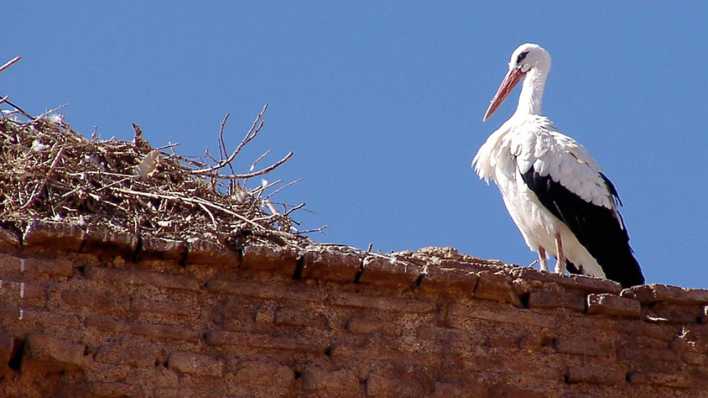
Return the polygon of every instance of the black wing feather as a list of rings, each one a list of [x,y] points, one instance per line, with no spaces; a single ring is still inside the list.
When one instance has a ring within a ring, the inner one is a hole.
[[[644,284],[644,279],[640,267],[629,244],[629,236],[621,221],[616,217],[613,210],[587,202],[548,176],[540,176],[532,166],[527,172],[520,174],[527,185],[537,196],[542,204],[553,214],[568,226],[580,242],[597,261],[602,268],[607,278],[618,282],[624,287]],[[610,193],[619,201],[616,189],[606,176],[601,174]],[[570,273],[582,273],[582,266],[569,263],[567,267]]]

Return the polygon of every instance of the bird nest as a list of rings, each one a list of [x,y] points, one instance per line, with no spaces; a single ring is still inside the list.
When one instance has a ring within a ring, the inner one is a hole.
[[[186,240],[197,237],[227,241],[234,238],[274,241],[280,244],[298,245],[307,243],[306,231],[298,231],[292,216],[304,203],[292,207],[271,201],[272,194],[287,185],[258,178],[259,183],[249,184],[250,179],[267,175],[290,159],[292,153],[265,167],[256,167],[267,153],[256,158],[247,173],[234,172],[234,164],[244,148],[262,131],[266,107],[259,113],[243,139],[235,149],[228,151],[224,142],[224,130],[229,115],[222,121],[219,132],[219,156],[211,156],[208,151],[198,158],[182,156],[175,151],[175,145],[155,148],[145,139],[139,126],[133,124],[135,135],[133,143],[115,139],[103,140],[95,136],[88,138],[78,133],[56,113],[33,116],[4,97],[0,101],[0,222],[22,228],[32,220],[40,219],[73,223],[83,227],[95,226],[171,239]]]

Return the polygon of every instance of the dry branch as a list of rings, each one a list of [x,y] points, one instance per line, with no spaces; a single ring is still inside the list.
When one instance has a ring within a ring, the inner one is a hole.
[[[4,71],[13,65],[18,62],[22,59],[20,56],[17,56],[15,57],[1,66],[0,67],[0,72],[2,72]]]
[[[285,157],[274,163],[262,169],[252,172],[240,174],[224,175],[218,175],[219,178],[226,179],[246,179],[266,174],[274,170],[281,165],[288,161],[294,154],[293,152],[289,152]]]
[[[230,156],[222,160],[215,165],[204,169],[191,170],[191,173],[197,175],[208,174],[218,170],[230,164],[247,144],[255,138],[262,129],[264,125],[264,115],[267,110],[267,103],[258,114],[245,136]]]

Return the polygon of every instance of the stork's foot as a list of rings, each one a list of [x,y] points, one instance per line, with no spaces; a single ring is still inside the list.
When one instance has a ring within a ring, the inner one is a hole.
[[[555,239],[556,250],[557,256],[557,260],[555,266],[555,273],[560,274],[564,274],[566,267],[566,258],[563,249],[562,241],[560,235],[561,234],[556,234]]]
[[[544,248],[539,246],[538,250],[538,254],[539,260],[538,258],[539,266],[539,270],[543,272],[548,272],[547,259],[546,253]]]

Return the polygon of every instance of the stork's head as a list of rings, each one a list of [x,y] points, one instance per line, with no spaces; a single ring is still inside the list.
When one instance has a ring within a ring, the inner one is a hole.
[[[531,43],[525,43],[520,46],[513,52],[509,62],[509,69],[484,115],[483,121],[486,121],[496,110],[506,98],[517,83],[528,75],[542,76],[545,77],[550,69],[551,62],[551,58],[548,52],[539,45]]]

